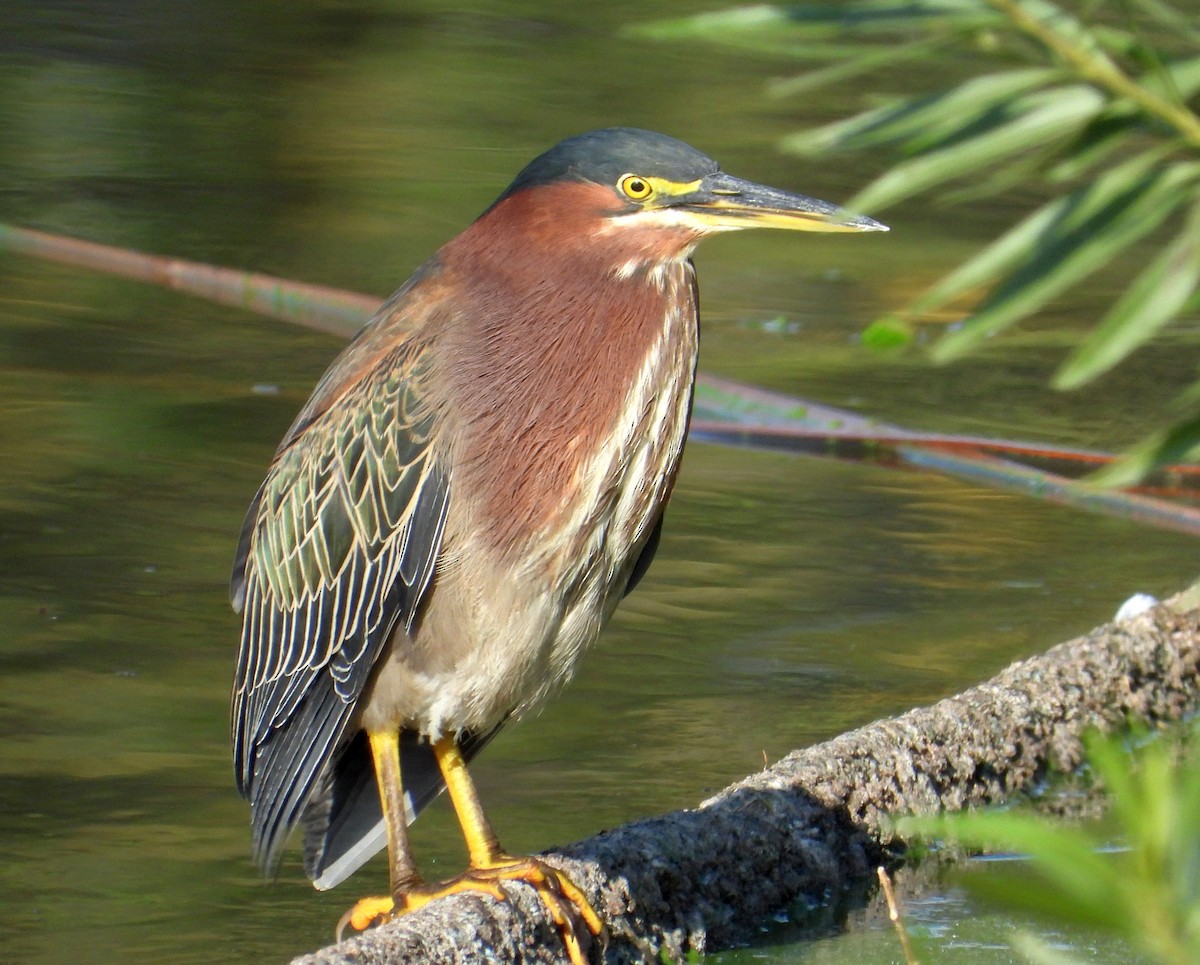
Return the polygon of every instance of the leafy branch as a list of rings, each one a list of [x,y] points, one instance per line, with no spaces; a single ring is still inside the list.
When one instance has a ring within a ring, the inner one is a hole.
[[[812,156],[888,148],[898,160],[846,205],[873,212],[935,189],[952,199],[991,197],[1031,183],[1042,183],[1047,200],[902,309],[874,324],[867,334],[891,341],[912,335],[915,322],[947,306],[969,305],[964,323],[938,340],[932,353],[940,362],[952,359],[1035,314],[1085,279],[1126,257],[1138,242],[1154,242],[1144,264],[1107,312],[1062,364],[1054,379],[1057,388],[1075,388],[1101,375],[1200,303],[1200,120],[1191,104],[1200,96],[1200,37],[1193,20],[1161,0],[1078,3],[1079,17],[1051,0],[853,0],[836,6],[754,7],[755,17],[722,12],[653,26],[655,35],[695,36],[778,52],[790,48],[799,57],[834,43],[839,59],[773,85],[784,96],[892,68],[897,56],[953,70],[965,51],[973,56],[964,78],[943,90],[889,98],[883,105],[785,139],[784,150]],[[1167,444],[1175,457],[1200,443],[1200,383],[1182,397],[1190,418],[1158,434],[1115,474],[1125,480],[1150,468]]]
[[[1049,4],[1023,0],[986,0],[1000,11],[1016,26],[1037,40],[1067,63],[1083,77],[1116,96],[1127,98],[1137,104],[1150,116],[1157,117],[1175,128],[1192,147],[1200,148],[1200,119],[1183,105],[1165,99],[1126,75],[1093,43],[1086,43],[1088,36],[1075,20],[1070,21],[1073,28],[1067,34],[1055,26],[1055,19],[1062,15]],[[1050,15],[1042,20],[1034,13],[1040,9]]]

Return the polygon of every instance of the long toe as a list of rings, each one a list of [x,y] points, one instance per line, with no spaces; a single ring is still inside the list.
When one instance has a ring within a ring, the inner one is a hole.
[[[482,882],[519,881],[531,885],[547,909],[559,930],[573,965],[587,965],[588,959],[581,941],[583,930],[603,940],[606,935],[604,924],[580,888],[562,871],[534,857],[519,857],[499,856],[484,866],[471,868],[465,876]]]
[[[339,943],[347,926],[360,931],[372,926],[384,923],[394,916],[395,902],[391,897],[366,897],[361,899],[342,916],[338,923],[335,937]]]
[[[499,901],[507,901],[508,897],[501,886],[501,882],[522,882],[533,888],[546,908],[559,931],[572,965],[589,965],[582,936],[589,933],[602,939],[606,932],[602,921],[582,891],[561,871],[535,858],[502,855],[488,861],[486,865],[472,867],[459,877],[434,885],[429,885],[411,890],[398,899],[400,913],[411,912],[443,896],[468,892],[485,894]]]

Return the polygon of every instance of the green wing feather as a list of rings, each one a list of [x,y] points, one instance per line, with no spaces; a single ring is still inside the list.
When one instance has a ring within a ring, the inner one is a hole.
[[[287,436],[247,516],[232,585],[233,602],[243,610],[244,620],[232,707],[232,736],[239,789],[251,800],[256,856],[270,867],[299,816],[319,774],[338,749],[369,674],[392,630],[401,622],[411,629],[438,557],[450,486],[434,455],[432,442],[437,423],[423,387],[428,371],[425,352],[408,344],[380,357],[363,378],[354,375],[370,343],[354,345],[336,362]]]

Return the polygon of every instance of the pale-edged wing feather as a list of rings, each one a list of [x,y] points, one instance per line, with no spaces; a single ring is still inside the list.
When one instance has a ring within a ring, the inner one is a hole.
[[[232,601],[243,610],[244,621],[233,695],[231,728],[238,788],[251,801],[255,856],[264,867],[272,868],[292,826],[297,822],[319,778],[346,739],[356,702],[387,639],[398,624],[411,630],[438,556],[449,496],[449,481],[430,447],[437,420],[422,389],[427,367],[421,346],[406,343],[373,355],[370,337],[351,345],[327,375],[286,438],[246,518],[231,588]]]

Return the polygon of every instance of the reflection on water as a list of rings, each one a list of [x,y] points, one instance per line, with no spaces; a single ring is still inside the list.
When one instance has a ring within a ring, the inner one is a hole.
[[[1071,952],[1071,961],[1132,963],[1141,960],[1124,942],[1112,937],[1100,940],[1075,926],[1053,931],[1035,919],[997,914],[961,890],[964,878],[989,873],[986,864],[969,863],[965,869],[916,868],[913,875],[902,869],[895,884],[903,899],[902,915],[917,960],[945,965],[1009,965],[1026,959],[1015,956],[1012,941],[1017,930],[1037,935],[1053,948]],[[840,965],[844,963],[904,962],[904,954],[881,895],[867,897],[860,893],[843,896],[813,914],[801,914],[794,923],[785,912],[764,926],[752,946],[719,955],[722,965]]]
[[[248,812],[233,789],[225,727],[236,627],[224,584],[243,511],[285,426],[338,346],[333,340],[170,294],[20,259],[0,260],[0,823],[5,891],[0,926],[13,961],[276,961],[324,942],[351,899],[385,885],[380,863],[334,894],[313,893],[292,854],[273,886],[259,880],[248,858]],[[59,6],[17,3],[0,10],[0,218],[83,236],[383,294],[474,215],[533,153],[569,133],[618,121],[665,129],[718,155],[737,173],[830,198],[844,197],[871,175],[850,165],[803,173],[771,150],[774,137],[805,119],[761,98],[762,80],[784,66],[636,42],[618,35],[625,9],[581,15],[512,2],[484,17],[302,5],[193,3],[187,9],[130,2],[64,18]],[[482,758],[476,776],[508,847],[539,850],[644,814],[686,805],[791,748],[961,688],[1020,656],[1103,620],[1130,591],[1169,592],[1193,573],[1188,541],[940,480],[861,467],[695,446],[688,452],[659,560],[565,696],[536,721],[508,730]],[[699,257],[706,316],[702,364],[708,369],[930,429],[988,431],[1108,446],[1132,438],[1168,395],[1183,353],[1152,353],[1093,396],[1047,396],[1045,333],[954,368],[931,370],[919,359],[866,356],[852,338],[875,312],[942,268],[970,227],[900,216],[889,238],[751,237],[714,240]],[[432,875],[452,872],[463,859],[452,817],[436,807],[415,828],[415,848]]]

